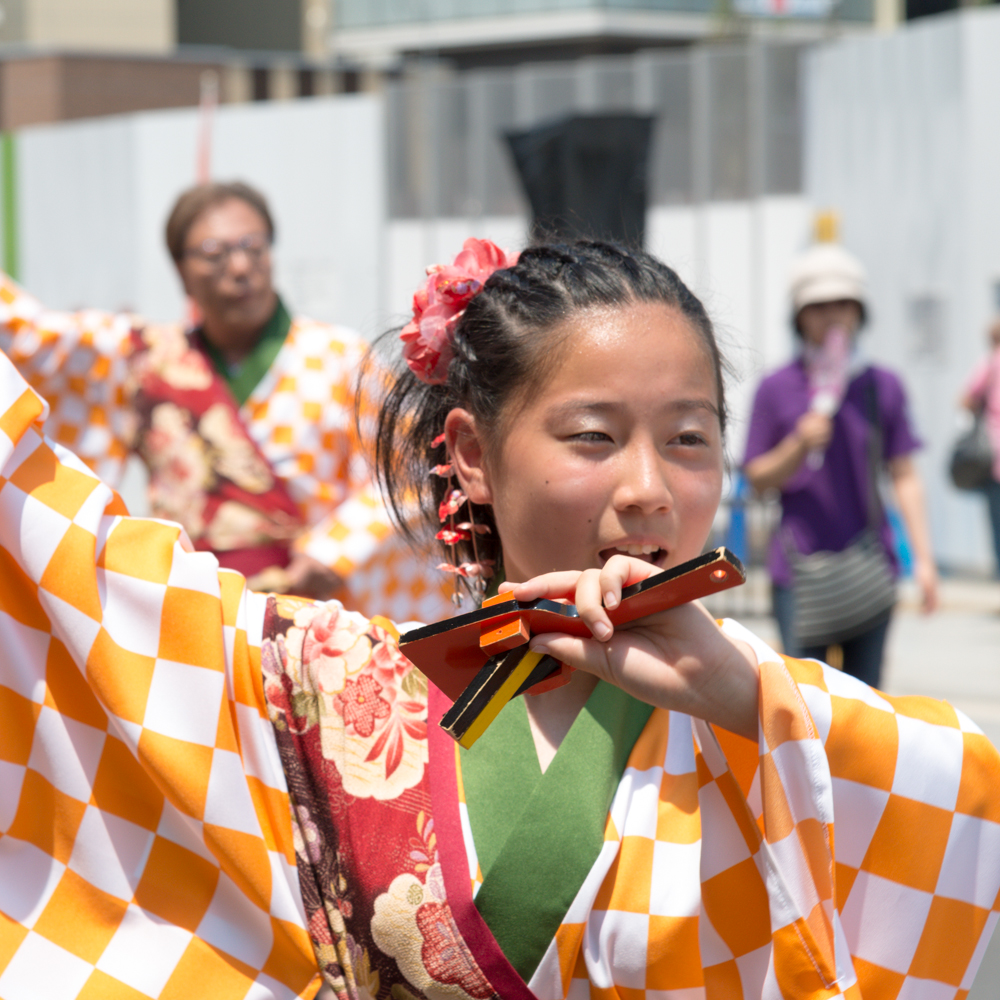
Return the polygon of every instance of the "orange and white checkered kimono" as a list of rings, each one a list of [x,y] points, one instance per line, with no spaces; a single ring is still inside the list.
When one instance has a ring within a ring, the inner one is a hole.
[[[888,698],[813,661],[783,660],[733,623],[724,625],[753,643],[762,667],[760,745],[656,709],[632,751],[608,816],[604,846],[529,984],[512,977],[474,923],[475,849],[463,820],[454,746],[433,724],[443,698],[402,658],[389,630],[337,606],[248,594],[238,573],[219,571],[212,555],[190,551],[177,525],[126,518],[120,500],[70,453],[42,438],[45,404],[0,355],[0,998],[311,998],[324,975],[340,996],[487,1000],[491,997],[681,1000],[965,997],[998,915],[1000,880],[1000,757],[974,724],[947,704],[916,698]],[[288,755],[311,741],[317,755]]]
[[[603,849],[528,985],[537,1000],[608,997],[692,1000],[699,998],[946,998],[963,1000],[1000,916],[1000,758],[979,729],[962,712],[927,698],[890,698],[823,664],[782,658],[741,626],[727,620],[724,631],[753,645],[762,669],[760,747],[684,715],[656,710],[636,743],[611,806]],[[482,882],[466,807],[459,805],[473,896]]]
[[[624,998],[634,990],[659,1000],[687,1000],[704,995],[722,998],[965,997],[1000,914],[1000,802],[1000,757],[972,721],[946,704],[922,698],[890,698],[816,661],[786,661],[733,621],[723,629],[753,645],[762,669],[760,746],[682,715],[657,710],[633,751],[610,811],[605,846],[529,985],[539,1000],[595,995],[594,984],[615,984]]]
[[[452,583],[414,554],[391,527],[388,515],[371,482],[365,458],[353,433],[353,380],[367,345],[353,331],[297,317],[273,365],[238,412],[249,435],[289,493],[308,528],[293,546],[334,570],[347,584],[345,603],[368,614],[382,613],[397,621],[434,621],[449,614]],[[67,313],[47,311],[32,297],[0,272],[0,347],[51,407],[46,433],[71,449],[109,485],[118,485],[136,429],[130,403],[136,382],[131,366],[136,346],[132,331],[144,327],[134,316],[89,310]],[[187,346],[178,327],[150,327],[148,332],[155,351],[176,353]]]

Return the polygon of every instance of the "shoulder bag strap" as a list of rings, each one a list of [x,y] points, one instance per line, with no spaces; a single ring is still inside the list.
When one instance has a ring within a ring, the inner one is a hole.
[[[882,463],[883,441],[883,434],[878,407],[878,397],[875,368],[868,368],[868,376],[864,389],[865,403],[865,413],[869,430],[866,442],[868,473],[867,503],[868,511],[868,527],[877,532],[880,525],[882,505],[878,489],[878,475]]]

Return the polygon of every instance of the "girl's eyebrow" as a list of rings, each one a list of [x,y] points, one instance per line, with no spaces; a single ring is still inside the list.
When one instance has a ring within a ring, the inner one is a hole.
[[[718,416],[718,407],[708,398],[697,398],[676,400],[669,403],[666,408],[673,410],[686,411],[701,409],[705,409]]]
[[[554,407],[550,414],[556,417],[578,413],[612,414],[619,413],[627,409],[627,404],[620,402],[603,401],[569,400]],[[693,397],[695,398],[672,400],[664,404],[663,409],[678,412],[686,412],[696,410],[707,410],[718,417],[718,406],[709,399],[704,397]]]

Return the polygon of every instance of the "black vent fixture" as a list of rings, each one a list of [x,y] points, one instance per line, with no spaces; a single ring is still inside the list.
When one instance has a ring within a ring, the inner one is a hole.
[[[639,248],[644,244],[647,197],[648,157],[653,120],[650,116],[620,115],[578,115],[524,131],[505,134],[532,210],[532,237],[538,239],[600,238]]]

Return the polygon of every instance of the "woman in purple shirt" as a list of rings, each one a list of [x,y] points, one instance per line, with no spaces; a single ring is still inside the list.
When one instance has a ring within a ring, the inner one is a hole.
[[[851,349],[865,318],[866,279],[861,263],[836,244],[816,244],[795,263],[791,286],[794,327],[802,346],[799,358],[765,378],[755,395],[743,471],[756,491],[781,490],[782,523],[772,542],[769,561],[774,608],[786,654],[826,659],[826,647],[803,647],[797,638],[794,617],[793,576],[788,554],[790,545],[803,555],[819,551],[841,552],[871,525],[869,447],[873,401],[881,438],[881,457],[893,483],[897,502],[909,534],[924,611],[933,610],[937,602],[937,577],[930,546],[922,486],[911,454],[920,446],[908,419],[905,393],[899,377],[885,368],[859,363],[854,349],[833,406],[819,403],[810,369],[831,336],[844,336]],[[889,615],[862,634],[842,643],[844,671],[878,687]],[[886,515],[880,506],[875,529],[895,573],[897,566]]]

